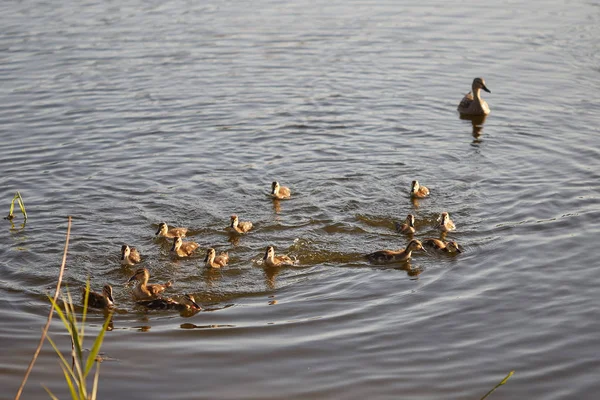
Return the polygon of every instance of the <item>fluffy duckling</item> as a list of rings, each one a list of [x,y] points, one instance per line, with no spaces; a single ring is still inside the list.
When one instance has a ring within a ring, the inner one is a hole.
[[[474,79],[472,85],[472,91],[465,95],[457,107],[458,112],[465,115],[486,115],[490,113],[490,110],[487,102],[480,97],[480,93],[481,89],[491,94],[491,91],[486,87],[484,79],[479,77]]]
[[[172,255],[175,255],[179,257],[187,257],[191,255],[199,246],[199,244],[194,242],[183,242],[182,237],[175,237],[173,243],[173,245],[170,251]]]
[[[138,263],[141,261],[141,257],[139,253],[136,248],[129,247],[126,243],[121,248],[121,265],[133,265]]]
[[[427,238],[422,241],[423,247],[438,251],[450,253],[454,253],[455,252],[460,253],[462,252],[459,247],[458,243],[455,241],[444,242],[444,241],[432,238]]]
[[[216,257],[216,252],[214,248],[210,248],[207,250],[207,254],[204,260],[206,266],[213,268],[218,268],[226,266],[229,260],[229,255],[225,252],[223,252]]]
[[[113,292],[112,288],[109,284],[105,284],[102,289],[102,293],[98,293],[90,290],[88,297],[88,306],[96,308],[112,308],[114,305]],[[82,295],[85,300],[86,289],[85,286],[82,290]]]
[[[230,225],[230,229],[240,234],[249,232],[253,226],[252,222],[248,221],[239,221],[238,216],[233,214],[230,218],[231,223]]]
[[[396,231],[401,233],[410,234],[414,234],[416,230],[415,229],[415,218],[412,214],[408,214],[404,223],[401,224],[397,222],[396,225]]]
[[[271,193],[272,197],[273,197],[277,199],[285,199],[290,198],[291,194],[291,192],[289,188],[284,186],[280,186],[280,185],[277,181],[273,181],[275,182],[272,182],[272,189]]]
[[[396,262],[402,262],[406,261],[410,259],[412,251],[418,250],[422,250],[422,243],[418,240],[411,240],[405,249],[396,251],[390,250],[383,250],[368,254],[366,257],[369,261],[373,263],[380,264]]]
[[[410,193],[412,198],[424,198],[428,196],[429,196],[429,190],[427,187],[420,185],[418,181],[413,179],[411,187],[411,191]]]
[[[264,262],[264,265],[271,267],[278,266],[290,266],[294,265],[294,261],[290,257],[286,255],[281,255],[275,256],[274,246],[268,246],[266,250],[265,254],[263,258]]]
[[[193,310],[201,310],[201,307],[196,303],[194,298],[192,295],[184,294],[181,301],[176,301],[170,298],[163,298],[148,300],[138,301],[137,304],[144,306],[150,309],[166,310],[170,310],[172,309],[180,311]]]
[[[439,219],[440,223],[437,228],[443,232],[446,232],[451,231],[456,229],[455,225],[448,215],[450,214],[446,212],[442,212]]]
[[[169,229],[166,223],[165,222],[161,222],[155,235],[158,237],[172,238],[179,237],[185,237],[187,233],[188,229],[180,227],[174,228]]]
[[[133,293],[134,298],[138,300],[143,300],[150,299],[156,297],[163,292],[167,288],[172,286],[172,282],[170,281],[164,284],[147,284],[150,276],[149,271],[145,268],[139,268],[135,273],[128,281],[128,283],[134,280],[138,280],[138,285],[134,288]]]

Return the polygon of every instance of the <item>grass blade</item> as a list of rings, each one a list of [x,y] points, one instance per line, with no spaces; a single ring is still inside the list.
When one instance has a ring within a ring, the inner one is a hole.
[[[483,400],[485,399],[493,392],[499,387],[505,384],[508,380],[514,373],[516,371],[512,370],[514,371],[510,371],[508,375],[499,383],[486,394],[480,399]]]
[[[111,321],[112,317],[112,312],[107,317],[102,327],[101,331],[96,338],[88,356],[85,371],[85,375],[87,376],[95,361],[98,354],[104,338],[104,336]]]

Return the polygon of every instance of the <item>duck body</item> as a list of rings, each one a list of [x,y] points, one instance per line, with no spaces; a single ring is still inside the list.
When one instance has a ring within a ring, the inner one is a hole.
[[[282,266],[290,266],[294,265],[294,261],[289,256],[285,255],[275,255],[274,246],[268,246],[266,250],[265,255],[263,258],[264,264],[269,267]]]
[[[440,216],[440,224],[438,225],[438,229],[443,232],[448,232],[456,229],[455,225],[448,215],[450,214],[446,212],[442,212]]]
[[[226,266],[229,260],[229,255],[225,252],[223,252],[217,256],[214,248],[208,249],[206,257],[204,261],[207,267],[216,268],[220,268]]]
[[[194,242],[183,242],[182,237],[175,237],[173,243],[173,245],[170,251],[171,254],[178,257],[187,257],[191,255],[199,246],[199,244]]]
[[[168,288],[172,286],[172,282],[170,281],[164,284],[147,284],[150,276],[149,271],[145,268],[139,268],[135,273],[128,281],[128,283],[134,280],[138,280],[138,284],[133,291],[133,295],[136,300],[146,300],[154,298],[158,296]]]
[[[291,197],[291,192],[289,188],[284,186],[280,186],[280,185],[277,181],[273,181],[272,184],[271,196],[274,198],[279,199],[287,199]]]
[[[464,115],[486,115],[490,113],[490,109],[486,101],[481,98],[480,93],[482,89],[490,94],[491,92],[486,86],[483,78],[475,78],[472,84],[472,90],[463,97],[457,108],[460,113]]]
[[[141,257],[139,253],[136,248],[129,247],[128,245],[124,244],[121,248],[121,261],[120,261],[122,265],[133,265],[138,263],[141,261]]]
[[[106,308],[112,308],[114,305],[114,300],[112,294],[112,287],[106,283],[103,287],[102,293],[98,293],[90,290],[88,297],[88,305],[89,307],[105,309]],[[82,295],[85,299],[86,289],[85,286],[82,290]]]
[[[241,234],[246,233],[251,230],[253,226],[252,222],[248,221],[239,221],[238,216],[236,215],[232,215],[230,219],[231,220],[230,229],[233,231]]]
[[[161,222],[156,233],[156,237],[172,238],[179,237],[185,237],[188,231],[188,228],[178,227],[169,229],[167,224],[165,222]]]
[[[412,180],[411,191],[411,197],[416,198],[424,198],[429,196],[429,190],[427,187],[420,185],[418,181],[414,180],[413,182]]]
[[[378,264],[382,264],[398,262],[403,262],[408,261],[411,257],[413,251],[422,249],[422,243],[418,240],[411,240],[405,249],[396,251],[392,250],[383,250],[374,252],[365,256],[371,263]]]
[[[404,223],[400,224],[401,223],[396,223],[396,231],[401,233],[410,234],[414,234],[416,230],[414,226],[415,224],[415,219],[413,215],[412,214],[408,214],[406,219]]]
[[[194,297],[187,294],[183,296],[182,301],[177,301],[170,298],[162,298],[147,300],[138,301],[137,304],[153,310],[176,310],[180,311],[193,310],[201,310],[201,308],[195,301]]]
[[[456,241],[445,242],[441,240],[432,238],[427,238],[422,241],[423,247],[442,252],[451,253],[461,253],[460,247]]]

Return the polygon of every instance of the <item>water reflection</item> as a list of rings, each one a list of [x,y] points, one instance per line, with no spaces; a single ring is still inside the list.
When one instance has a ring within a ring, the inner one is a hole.
[[[282,267],[272,266],[264,266],[263,268],[265,275],[265,282],[268,288],[271,289],[275,289],[276,278],[280,272],[281,268]]]
[[[272,199],[273,205],[273,209],[276,214],[279,214],[281,211],[281,202],[279,199],[275,198]]]
[[[480,138],[482,134],[483,126],[488,115],[471,115],[459,114],[460,120],[467,120],[471,121],[472,127],[472,135],[474,139],[473,143],[477,144],[481,142],[481,138]]]

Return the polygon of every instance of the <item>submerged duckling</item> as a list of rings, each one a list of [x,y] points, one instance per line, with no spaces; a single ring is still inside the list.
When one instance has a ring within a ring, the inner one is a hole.
[[[172,238],[179,237],[185,237],[188,231],[188,228],[178,227],[169,229],[165,222],[161,222],[155,235],[158,237]]]
[[[246,233],[251,230],[253,226],[252,222],[248,221],[239,221],[238,216],[233,214],[230,218],[231,223],[230,225],[230,229],[238,233],[243,234],[241,233]]]
[[[437,228],[443,232],[453,231],[452,230],[456,229],[455,225],[451,219],[450,220],[449,213],[447,212],[442,212],[439,219],[440,223]]]
[[[199,246],[199,244],[194,242],[183,242],[182,237],[175,237],[173,243],[173,245],[170,251],[172,255],[175,255],[179,257],[187,257],[191,255]]]
[[[478,77],[473,80],[472,87],[472,91],[465,95],[459,104],[457,109],[461,114],[468,115],[486,115],[490,113],[490,110],[487,102],[480,97],[480,93],[481,89],[491,94],[491,91],[486,87],[484,79]]]
[[[105,284],[102,289],[102,293],[98,293],[91,290],[89,291],[88,300],[88,306],[96,308],[112,308],[114,305],[113,292],[112,288],[109,284]],[[86,289],[84,286],[82,289],[82,295],[85,300]]]
[[[271,196],[278,199],[285,199],[290,198],[291,194],[291,192],[289,188],[284,186],[280,186],[280,185],[277,181],[273,181],[275,182],[272,182],[272,187]]]
[[[223,252],[216,257],[216,252],[214,248],[210,248],[207,250],[207,254],[204,260],[206,266],[213,268],[218,268],[226,266],[229,260],[229,256],[228,256],[227,252]]]
[[[460,253],[462,252],[459,247],[458,242],[454,241],[445,242],[441,240],[432,238],[426,238],[422,242],[423,247],[431,249],[438,251],[450,253]]]
[[[136,248],[129,247],[126,243],[121,248],[121,265],[133,265],[138,263],[141,261],[141,257],[139,253]]]
[[[265,254],[263,258],[264,262],[264,265],[271,267],[278,266],[290,266],[294,265],[294,261],[289,256],[285,255],[281,255],[275,256],[274,246],[268,246],[266,250]]]
[[[150,309],[157,310],[176,310],[180,311],[193,310],[199,310],[203,309],[195,302],[194,296],[188,294],[184,294],[181,301],[177,301],[170,298],[163,298],[148,300],[138,301],[137,304],[141,305]]]
[[[172,282],[170,281],[164,284],[147,284],[150,276],[149,271],[145,268],[139,268],[135,273],[127,282],[128,283],[134,280],[138,280],[138,284],[133,291],[133,295],[136,300],[143,300],[150,299],[156,297],[168,288],[172,286]]]
[[[396,225],[396,231],[402,233],[411,234],[415,233],[415,219],[413,215],[412,214],[408,214],[404,223],[401,224],[397,222]]]
[[[411,187],[411,191],[410,193],[412,198],[424,198],[428,196],[429,196],[429,190],[427,187],[420,185],[418,181],[413,179]]]
[[[369,261],[373,263],[380,264],[398,262],[402,262],[406,261],[410,259],[412,251],[418,250],[422,250],[422,245],[420,241],[415,239],[416,240],[411,240],[405,249],[396,251],[392,250],[383,250],[368,254],[366,257]]]

